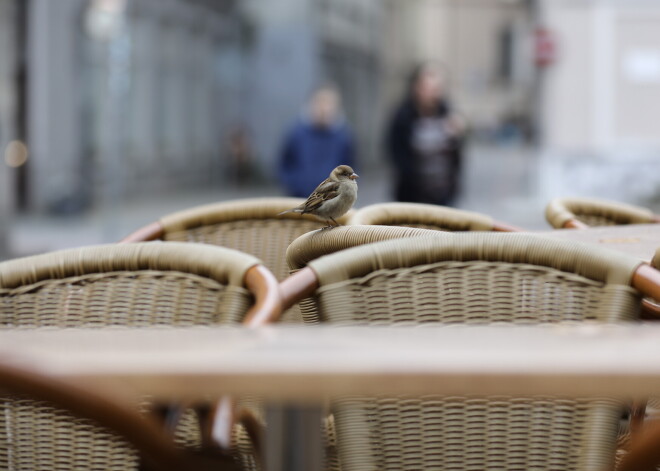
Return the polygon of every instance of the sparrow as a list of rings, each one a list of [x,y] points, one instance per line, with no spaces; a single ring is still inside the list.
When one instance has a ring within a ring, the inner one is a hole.
[[[357,198],[357,181],[358,176],[349,165],[340,165],[333,170],[328,178],[318,185],[306,201],[297,207],[291,209],[278,214],[280,215],[288,213],[311,214],[327,222],[329,227],[333,225],[338,226],[335,218],[339,218],[349,211],[354,204]]]

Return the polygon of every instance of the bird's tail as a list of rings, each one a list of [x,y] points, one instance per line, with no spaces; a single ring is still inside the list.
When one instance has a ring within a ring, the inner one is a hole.
[[[303,210],[300,208],[291,208],[293,209],[286,210],[282,212],[278,213],[278,217],[279,216],[290,213],[302,213]]]

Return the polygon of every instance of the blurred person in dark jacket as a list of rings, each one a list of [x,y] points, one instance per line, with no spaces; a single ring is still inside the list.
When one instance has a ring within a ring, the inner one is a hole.
[[[285,136],[279,160],[279,174],[280,180],[290,196],[306,197],[313,192],[318,182],[324,179],[336,166],[343,165],[355,167],[355,154],[353,137],[341,114],[341,98],[337,89],[330,85],[325,85],[315,90],[310,99],[305,113]]]
[[[459,191],[462,138],[465,127],[463,121],[453,114],[445,95],[445,77],[441,67],[431,63],[426,63],[417,67],[410,76],[406,97],[393,115],[387,130],[386,141],[387,152],[396,169],[395,196],[398,201],[452,205]]]

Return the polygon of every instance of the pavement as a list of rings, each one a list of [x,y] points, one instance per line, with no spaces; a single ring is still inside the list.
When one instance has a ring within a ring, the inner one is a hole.
[[[176,211],[207,203],[252,197],[281,196],[282,192],[274,183],[259,186],[239,187],[228,185],[182,191],[172,191],[126,198],[114,205],[105,205],[83,213],[63,217],[43,214],[23,214],[14,216],[9,235],[9,252],[12,257],[41,253],[59,249],[115,242],[136,229],[157,219],[161,216]],[[549,229],[543,215],[547,199],[541,193],[539,157],[530,149],[522,147],[478,147],[467,150],[463,177],[462,195],[457,202],[457,207],[489,214],[497,220],[532,230]],[[384,164],[360,170],[358,207],[379,202],[391,201],[390,169]]]

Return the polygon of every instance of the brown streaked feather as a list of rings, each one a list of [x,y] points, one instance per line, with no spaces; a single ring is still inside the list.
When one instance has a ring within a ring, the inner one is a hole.
[[[303,214],[314,211],[319,208],[323,202],[328,201],[338,196],[339,182],[327,179],[320,183],[314,191],[303,204],[299,206]]]

